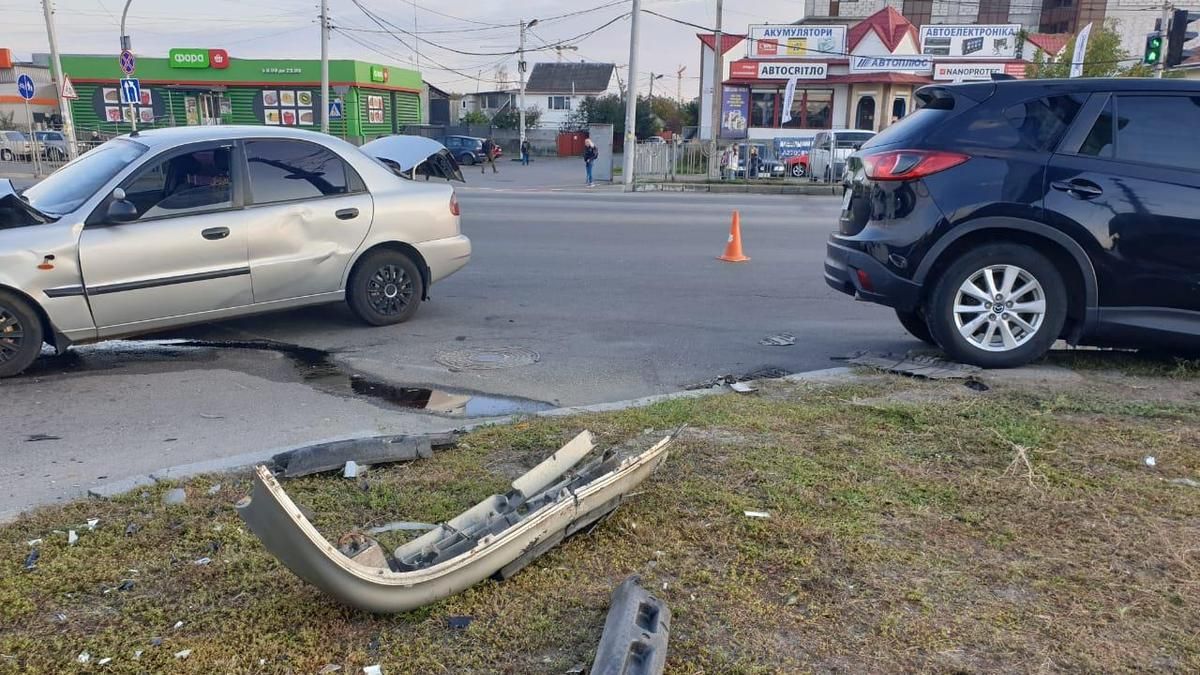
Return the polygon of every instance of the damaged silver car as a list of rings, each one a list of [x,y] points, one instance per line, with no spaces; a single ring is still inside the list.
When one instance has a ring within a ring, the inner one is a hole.
[[[595,448],[591,432],[584,431],[532,470],[515,480],[506,494],[493,495],[453,519],[399,547],[389,557],[375,540],[356,532],[339,539],[340,547],[321,536],[264,465],[257,468],[252,495],[237,505],[240,516],[271,553],[298,576],[345,603],[364,610],[379,613],[403,612],[424,606],[461,591],[489,577],[507,578],[567,537],[593,525],[615,510],[665,459],[674,436],[666,437],[644,452],[625,453],[609,449],[591,461],[578,466]]]
[[[34,362],[46,342],[57,348],[245,315],[345,300],[362,321],[377,326],[411,319],[432,284],[461,269],[470,260],[471,242],[461,234],[458,200],[449,184],[413,178],[463,180],[457,165],[444,146],[425,138],[387,137],[358,148],[332,136],[287,128],[223,126],[162,129],[114,139],[74,160],[39,183],[19,193],[9,180],[0,180],[0,377],[18,374]]]

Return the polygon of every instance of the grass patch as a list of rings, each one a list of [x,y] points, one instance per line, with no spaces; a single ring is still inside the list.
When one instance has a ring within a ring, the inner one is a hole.
[[[894,377],[878,383],[817,389],[783,382],[764,383],[758,395],[682,399],[612,414],[536,420],[476,430],[458,447],[427,461],[376,469],[359,483],[325,475],[287,482],[288,494],[309,508],[326,537],[399,518],[431,522],[448,519],[530,468],[584,427],[596,433],[599,444],[648,446],[665,431],[690,424],[664,467],[595,532],[566,541],[506,583],[488,581],[434,605],[403,615],[375,616],[342,607],[287,571],[240,525],[232,504],[249,490],[248,475],[204,477],[187,482],[187,506],[162,507],[163,485],[108,501],[84,501],[34,512],[0,528],[0,672],[68,672],[95,666],[95,660],[111,656],[110,672],[315,672],[329,662],[355,673],[364,664],[384,663],[385,672],[560,673],[591,661],[613,587],[629,573],[641,574],[645,583],[671,605],[670,671],[759,673],[1200,670],[1200,490],[1163,481],[1170,477],[1200,477],[1200,415],[1182,414],[1180,405],[1107,398],[1084,388],[1048,392],[997,388],[963,396],[960,384],[923,383]],[[36,571],[24,571],[28,540],[42,538]],[[446,627],[447,616],[470,615],[475,619],[465,631]],[[1031,472],[1011,470],[1017,446],[1024,448]],[[885,396],[909,390],[922,394],[907,402]],[[755,520],[745,510],[770,511],[770,520]],[[65,531],[75,528],[81,539],[67,546]],[[1149,453],[1159,458],[1151,471],[1141,461]],[[82,651],[92,654],[90,666],[75,663]],[[87,518],[100,518],[96,531],[86,531]]]

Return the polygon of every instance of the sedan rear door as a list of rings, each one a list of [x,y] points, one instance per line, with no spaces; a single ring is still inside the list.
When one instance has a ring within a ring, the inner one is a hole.
[[[345,160],[324,145],[296,139],[271,138],[245,141],[248,199],[243,221],[248,230],[249,258],[255,303],[276,302],[340,292],[347,266],[370,229],[373,216],[373,201],[361,178]]]

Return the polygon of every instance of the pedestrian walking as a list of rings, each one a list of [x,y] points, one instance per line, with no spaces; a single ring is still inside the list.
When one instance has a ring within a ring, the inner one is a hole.
[[[760,160],[757,146],[751,146],[749,156],[747,169],[749,178],[754,179],[758,177],[760,166]]]
[[[496,146],[492,139],[489,137],[483,141],[482,150],[484,154],[484,163],[481,164],[481,175],[486,174],[486,168],[490,163],[493,173],[499,173],[495,163]]]
[[[526,139],[521,142],[520,151],[522,165],[527,166],[529,165],[531,148],[530,142]]]
[[[587,179],[587,185],[590,187],[594,186],[593,175],[593,163],[598,157],[598,149],[592,140],[589,138],[585,140],[585,147],[583,157],[585,162]]]

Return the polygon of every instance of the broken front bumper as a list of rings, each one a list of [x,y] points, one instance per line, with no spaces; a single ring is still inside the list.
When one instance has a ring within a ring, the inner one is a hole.
[[[606,516],[666,459],[670,436],[639,455],[621,456],[611,451],[575,471],[575,466],[594,449],[591,433],[584,432],[514,483],[506,495],[493,495],[449,522],[398,548],[389,561],[374,541],[351,559],[315,529],[265,466],[257,467],[252,495],[238,504],[238,513],[271,553],[294,573],[347,604],[372,612],[386,613],[407,611],[438,601],[494,575],[506,578],[565,538]]]

